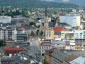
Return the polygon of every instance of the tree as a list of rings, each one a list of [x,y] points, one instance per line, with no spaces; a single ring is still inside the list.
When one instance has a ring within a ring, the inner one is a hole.
[[[2,46],[6,46],[6,42],[4,40],[0,40],[0,48]]]
[[[41,41],[43,38],[43,36],[40,36]]]
[[[43,31],[42,32],[41,30],[40,35],[43,35]]]
[[[22,16],[27,17],[29,17],[28,11],[24,10],[22,12]]]
[[[4,15],[11,16],[12,17],[17,15],[21,15],[21,11],[20,13],[19,10],[17,10],[14,12],[10,11],[12,12],[8,12]]]
[[[37,29],[36,34],[39,35],[39,30],[38,31]]]
[[[30,25],[34,25],[35,27],[35,22],[30,22]]]

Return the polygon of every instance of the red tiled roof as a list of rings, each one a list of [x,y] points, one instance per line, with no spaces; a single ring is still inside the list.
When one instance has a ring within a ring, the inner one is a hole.
[[[23,27],[20,29],[26,30],[27,30],[27,29]]]
[[[54,27],[53,30],[57,32],[66,31],[67,31],[67,30],[61,27]]]
[[[10,53],[13,54],[19,53],[21,51],[27,51],[23,48],[11,48],[7,46],[3,47],[3,49],[8,56]]]
[[[2,48],[6,51],[7,50],[26,50],[23,48],[10,48],[7,46],[6,46]]]
[[[24,22],[21,24],[29,24],[25,22]]]

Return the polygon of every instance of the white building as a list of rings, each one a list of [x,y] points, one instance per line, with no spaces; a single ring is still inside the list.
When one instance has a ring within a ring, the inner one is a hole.
[[[4,38],[4,31],[2,30],[0,30],[0,40],[3,40]]]
[[[11,17],[9,16],[0,16],[0,23],[11,23]]]
[[[25,33],[20,32],[22,33],[19,32],[19,34],[16,29],[10,28],[11,29],[4,28],[6,29],[1,28],[0,31],[0,40],[4,40],[8,42],[10,41],[15,42],[22,42],[27,40],[27,34]]]
[[[85,39],[85,30],[73,30],[75,31],[71,31],[63,32],[62,30],[61,35],[61,39],[66,40],[70,40],[81,39]]]
[[[41,43],[41,54],[42,56],[45,52],[46,54],[46,51],[52,49],[51,44],[51,42],[45,42],[47,41]]]
[[[0,40],[3,40],[10,41],[8,40],[12,41],[13,39],[13,30],[9,29],[0,29]]]
[[[70,25],[73,27],[80,26],[80,16],[60,16],[60,22],[69,24]]]
[[[74,35],[75,39],[85,39],[85,30],[74,30]]]
[[[74,31],[65,31],[67,32],[63,31],[61,33],[61,39],[66,40],[74,40]]]
[[[25,31],[21,30],[22,31],[18,31],[15,29],[13,30],[12,31],[12,38],[14,42],[23,42],[27,41],[27,33]]]
[[[51,42],[52,49],[53,48],[64,49],[65,47],[66,41],[55,40]]]

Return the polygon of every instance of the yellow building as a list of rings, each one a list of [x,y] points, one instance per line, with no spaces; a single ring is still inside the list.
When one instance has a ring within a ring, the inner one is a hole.
[[[45,38],[48,39],[53,39],[60,38],[60,35],[59,34],[55,34],[54,30],[52,29],[47,29],[45,32]]]
[[[47,29],[45,32],[45,38],[48,39],[53,39],[54,37],[54,31],[51,29]]]
[[[69,31],[61,27],[55,27],[52,29],[50,28],[45,30],[45,38],[48,39],[56,39],[60,38],[61,40],[61,33],[62,31],[65,32]]]

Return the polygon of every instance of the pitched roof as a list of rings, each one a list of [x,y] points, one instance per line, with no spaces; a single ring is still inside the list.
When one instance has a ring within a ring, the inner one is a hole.
[[[16,50],[16,51],[20,50],[25,51],[25,49],[23,48],[9,48],[8,46],[4,46],[3,49],[5,51],[12,51]]]
[[[25,22],[24,22],[21,24],[29,24]]]
[[[27,30],[27,29],[23,27],[20,29],[26,30]]]
[[[68,60],[65,61],[69,62],[73,61],[75,59],[79,57],[76,56],[72,56],[66,59]]]
[[[58,44],[65,45],[66,42],[64,41],[60,41],[54,40],[56,41],[52,41],[51,44]]]
[[[45,41],[41,43],[41,46],[51,46],[51,42],[47,41],[48,42]]]
[[[65,60],[71,56],[67,54],[60,50],[55,50],[57,51],[51,54],[53,55],[50,55],[59,61],[59,62],[63,63],[63,61],[67,61]]]
[[[56,23],[57,22],[49,22],[49,27],[55,27]]]
[[[26,24],[24,24],[21,26],[27,29],[35,29],[35,27],[31,27],[33,26]]]
[[[70,64],[76,64],[74,63],[79,64],[85,64],[85,57],[79,56],[81,57],[75,58],[72,62],[71,60]]]
[[[55,27],[52,29],[56,32],[67,31],[66,29],[59,27]]]

